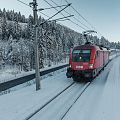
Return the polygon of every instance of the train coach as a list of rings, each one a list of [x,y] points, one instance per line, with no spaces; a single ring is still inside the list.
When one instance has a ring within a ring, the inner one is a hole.
[[[86,81],[91,81],[92,79],[93,78],[98,75],[98,73],[102,70],[100,69],[104,69],[104,68],[108,62],[109,60],[109,50],[107,50],[107,48],[102,47],[88,43],[84,44],[86,45],[77,46],[72,49],[70,54],[69,63],[69,68],[68,66],[66,75],[68,78],[72,77],[74,81],[80,81],[81,78],[85,78]]]

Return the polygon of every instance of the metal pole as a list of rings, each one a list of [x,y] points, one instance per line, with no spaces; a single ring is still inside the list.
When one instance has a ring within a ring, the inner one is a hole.
[[[40,81],[40,74],[39,71],[40,73],[39,68],[39,56],[38,49],[38,45],[37,32],[38,32],[37,25],[37,16],[38,18],[37,13],[37,4],[36,0],[33,0],[33,12],[34,18],[35,32],[35,68],[36,82],[36,91],[40,89],[41,88]]]

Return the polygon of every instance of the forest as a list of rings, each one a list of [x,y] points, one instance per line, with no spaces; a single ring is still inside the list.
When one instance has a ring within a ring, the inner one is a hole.
[[[19,12],[20,13],[18,13],[13,10],[7,10],[7,12],[5,8],[2,11],[0,8],[0,69],[6,65],[15,66],[19,68],[19,70],[29,71],[35,69],[34,41],[35,35],[34,19],[32,15],[31,15],[27,18]],[[37,39],[38,37],[39,51],[39,61],[40,65],[39,68],[43,68],[47,66],[55,65],[61,62],[66,62],[67,59],[69,55],[70,48],[75,47],[73,46],[84,44],[85,40],[82,34],[75,31],[54,21],[48,21],[43,18],[40,15],[38,18],[38,34]],[[103,37],[99,38],[96,36],[89,35],[88,38],[92,43],[105,46],[109,48],[120,48],[120,43],[110,42],[102,36]],[[45,23],[41,25],[42,22],[46,22]]]

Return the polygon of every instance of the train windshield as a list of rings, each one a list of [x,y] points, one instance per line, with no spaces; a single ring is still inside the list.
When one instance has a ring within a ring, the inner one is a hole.
[[[73,62],[89,62],[90,60],[90,50],[73,50],[72,56]]]

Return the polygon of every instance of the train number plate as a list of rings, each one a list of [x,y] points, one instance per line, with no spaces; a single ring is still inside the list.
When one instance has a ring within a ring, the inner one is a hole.
[[[76,66],[76,68],[80,68],[79,69],[84,67],[82,66]]]

